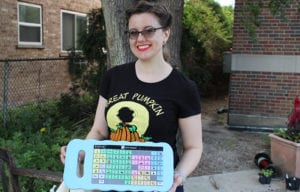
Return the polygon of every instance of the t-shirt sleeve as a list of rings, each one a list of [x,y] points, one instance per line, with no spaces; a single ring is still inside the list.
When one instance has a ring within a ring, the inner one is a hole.
[[[188,86],[186,86],[182,94],[182,97],[179,103],[180,107],[179,116],[181,118],[183,118],[195,115],[201,113],[200,98],[199,92],[195,83],[196,82],[190,81],[189,82]]]

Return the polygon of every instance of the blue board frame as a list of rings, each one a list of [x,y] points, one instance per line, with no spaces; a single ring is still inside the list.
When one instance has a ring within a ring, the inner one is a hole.
[[[64,181],[68,188],[73,189],[95,190],[97,189],[105,191],[110,190],[124,191],[128,190],[133,191],[168,191],[171,187],[173,183],[174,173],[173,162],[174,164],[173,153],[172,148],[167,143],[161,142],[157,143],[151,142],[138,142],[116,141],[105,140],[101,141],[95,140],[88,140],[74,139],[69,142],[67,148],[64,171],[63,177]],[[134,149],[138,148],[141,149],[149,147],[157,148],[158,147],[162,148],[163,153],[162,158],[162,175],[163,181],[161,185],[157,185],[153,186],[149,185],[125,184],[100,184],[92,183],[94,153],[94,152],[94,146],[101,146],[120,147],[120,151],[125,148],[130,148]],[[83,175],[78,177],[78,154],[83,151],[85,155],[84,159],[83,168]]]

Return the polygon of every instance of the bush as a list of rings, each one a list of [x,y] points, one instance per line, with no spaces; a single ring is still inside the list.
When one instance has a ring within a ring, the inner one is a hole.
[[[95,104],[92,96],[85,95],[81,97],[75,98],[64,96],[61,100],[29,105],[9,110],[9,128],[7,129],[1,128],[0,137],[0,146],[10,151],[14,157],[15,162],[18,167],[52,171],[63,171],[63,166],[59,159],[60,147],[68,143],[73,138],[84,138],[89,130],[93,120],[93,115],[91,115],[96,108],[92,109]],[[30,192],[38,190],[41,191],[48,191],[54,183],[38,179],[33,179],[20,177],[20,186],[22,186],[22,192]]]
[[[30,134],[37,131],[42,127],[44,127],[48,125],[52,125],[56,123],[53,119],[57,119],[60,115],[57,111],[57,102],[55,101],[48,101],[50,102],[42,103],[36,103],[14,108],[13,109],[9,109],[8,114],[7,125],[7,129],[2,129],[4,130],[0,132],[0,136],[3,138],[10,138],[14,133],[19,131],[26,135],[32,135]],[[3,122],[1,122],[2,126]]]
[[[231,7],[221,8],[216,2],[209,0],[190,0],[185,3],[183,22],[183,32],[181,52],[183,71],[193,80],[197,83],[202,95],[209,96],[214,95],[227,94],[227,88],[229,80],[229,75],[223,73],[223,52],[228,51],[232,43],[233,10]]]
[[[41,130],[34,133],[30,136],[26,135],[21,132],[15,132],[11,138],[9,139],[0,138],[0,145],[4,148],[8,149],[13,154],[16,166],[24,168],[30,168],[42,170],[55,171],[63,171],[63,166],[59,160],[60,142],[67,142],[65,138],[67,138],[66,135],[68,135],[67,131],[63,128],[53,130],[42,128]],[[54,183],[52,182],[36,179],[32,179],[28,178],[20,177],[20,185],[22,188],[21,192],[29,192],[36,191],[37,188],[40,191],[48,191]]]

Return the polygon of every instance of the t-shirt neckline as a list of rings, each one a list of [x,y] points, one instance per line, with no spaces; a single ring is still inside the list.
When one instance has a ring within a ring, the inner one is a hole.
[[[143,84],[152,85],[160,84],[168,80],[174,72],[174,69],[173,66],[171,71],[166,77],[159,81],[153,82],[148,82],[142,81],[142,80],[138,78],[136,71],[136,67],[135,69],[136,62],[132,62],[131,65],[132,63],[131,67],[134,74],[135,79],[139,82]]]

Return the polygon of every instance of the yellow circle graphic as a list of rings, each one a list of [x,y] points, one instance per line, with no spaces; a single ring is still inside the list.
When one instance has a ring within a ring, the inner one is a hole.
[[[130,101],[122,101],[124,102],[119,102],[109,108],[106,117],[109,128],[115,130],[117,129],[117,125],[121,123],[126,123],[130,125],[134,125],[137,127],[137,131],[139,135],[143,135],[146,131],[149,125],[149,113],[147,109],[142,105],[138,103]],[[132,114],[132,118],[130,122],[123,122],[119,115],[120,111],[121,110],[125,108],[127,108],[133,112]]]

